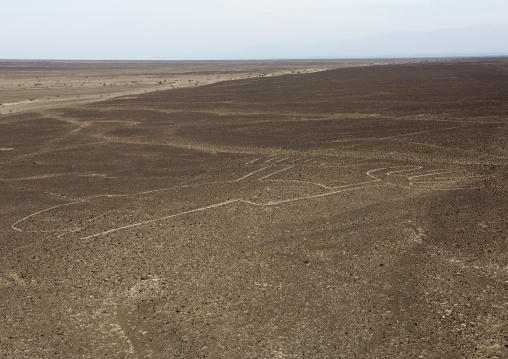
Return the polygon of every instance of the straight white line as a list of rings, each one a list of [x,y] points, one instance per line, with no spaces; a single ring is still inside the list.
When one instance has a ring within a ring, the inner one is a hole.
[[[454,173],[456,172],[454,171],[450,171],[446,172],[439,172],[423,174],[414,176],[408,178],[408,180],[412,180],[412,179],[421,177],[437,175],[441,174]]]
[[[407,169],[395,171],[392,171],[385,174],[390,175],[391,175],[395,173],[406,172],[416,170],[422,169],[423,167],[421,166],[417,166],[419,167],[414,167]]]
[[[343,189],[336,191],[310,196],[294,198],[275,202],[259,203],[240,199],[236,201],[246,203],[253,205],[258,206],[271,206],[283,204],[293,202],[312,199],[329,196],[342,192],[358,190],[362,189],[371,188],[384,187],[388,185],[374,185],[372,186],[367,186]]]
[[[267,157],[260,157],[245,163],[245,165],[248,165],[256,162],[265,158]]]
[[[270,166],[266,166],[266,167],[259,169],[248,174],[238,179],[230,181],[225,181],[228,182],[237,182],[242,180],[253,175],[266,169],[272,167]]]
[[[439,179],[448,180],[467,179],[470,178],[477,178],[481,177],[483,178],[487,176],[479,175],[473,175],[471,176],[462,176],[444,177],[436,177],[432,179],[435,180],[441,180]]]
[[[278,173],[280,173],[295,167],[296,166],[292,166],[285,168],[274,172],[267,175],[259,179],[261,181]]]
[[[276,155],[274,156],[270,156],[274,158],[270,158],[264,162],[267,163],[275,160],[280,156]]]
[[[433,190],[440,191],[446,191],[463,190],[476,189],[480,189],[483,187],[458,187],[452,188],[454,187],[446,188],[442,188],[434,187]]]
[[[139,226],[171,218],[201,211],[226,205],[232,203],[239,201],[237,200],[230,200],[228,201],[195,209],[175,214],[150,220],[144,221],[121,227],[116,228],[106,231],[85,237],[79,239],[88,239],[107,234],[121,230]]]
[[[81,228],[78,228],[76,229],[62,233],[56,237],[58,238],[58,239],[70,233],[75,233],[81,230]]]
[[[17,221],[11,225],[12,228],[17,231],[24,232],[23,230],[16,227],[17,224],[27,219],[37,215],[51,210],[54,209],[71,205],[81,203],[83,202],[73,202],[71,203],[70,203],[54,206],[29,215]]]
[[[287,203],[324,197],[343,192],[364,189],[366,188],[383,187],[387,185],[376,185],[374,186],[365,186],[349,188],[311,196],[292,198],[292,199],[280,201],[263,203],[258,203],[241,199],[235,199],[220,203],[203,207],[167,216],[163,217],[136,223],[116,228],[89,236],[80,238],[81,239],[88,239],[118,231],[143,225],[180,216],[226,205],[237,202],[245,203],[257,206],[273,206]],[[383,169],[375,169],[366,173],[376,180],[368,182],[376,182],[381,180],[369,173]],[[261,171],[259,170],[248,175]]]
[[[469,125],[461,125],[463,126],[458,126],[450,127],[439,129],[435,129],[422,131],[409,133],[397,135],[390,136],[384,137],[379,138],[379,140],[383,140],[387,139],[413,135],[427,133],[439,131],[442,131],[454,129],[467,127]]]
[[[73,174],[68,173],[56,173],[54,174],[48,174],[44,175],[27,177],[13,178],[12,179],[6,178],[0,178],[0,181],[4,182],[13,181],[35,180],[40,179],[52,178],[55,177],[68,175],[69,176]]]
[[[341,165],[329,163],[330,162],[323,162],[319,165],[326,168],[335,168],[354,167],[361,167],[366,165],[368,163],[352,164],[341,164]]]
[[[410,185],[417,184],[450,184],[458,182],[460,182],[461,181],[452,180],[448,180],[446,181],[430,181],[414,182],[410,182]]]

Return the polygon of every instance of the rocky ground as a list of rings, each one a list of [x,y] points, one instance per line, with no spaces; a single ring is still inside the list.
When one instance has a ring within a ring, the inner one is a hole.
[[[33,111],[0,115],[0,356],[6,358],[419,358],[503,358],[508,355],[506,295],[507,273],[507,170],[508,60],[502,59],[426,62],[345,68],[306,74],[253,78],[128,96],[72,107],[40,107]]]

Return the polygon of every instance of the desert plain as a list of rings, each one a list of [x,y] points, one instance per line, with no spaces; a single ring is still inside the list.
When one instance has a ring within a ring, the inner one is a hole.
[[[508,58],[390,61],[152,62],[60,62],[0,61],[0,358],[503,358],[508,356],[507,324],[508,94]]]

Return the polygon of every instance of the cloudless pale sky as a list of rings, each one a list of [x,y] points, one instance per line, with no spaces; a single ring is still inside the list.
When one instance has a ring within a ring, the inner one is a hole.
[[[216,58],[248,48],[263,45],[290,46],[301,46],[398,31],[413,31],[467,27],[477,25],[497,25],[508,24],[508,0],[145,0],[141,1],[127,0],[2,0],[0,11],[0,59],[197,59]]]

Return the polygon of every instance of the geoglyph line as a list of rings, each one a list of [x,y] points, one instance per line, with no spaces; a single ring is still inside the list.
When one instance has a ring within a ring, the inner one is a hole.
[[[267,166],[267,167],[262,168],[252,172],[238,179],[231,181],[232,182],[237,182],[249,177],[270,167],[271,166]]]
[[[412,180],[413,179],[422,177],[438,175],[442,174],[455,173],[455,171],[448,171],[446,172],[442,172],[430,173],[418,175],[413,176],[409,177],[408,176],[408,180]]]
[[[265,158],[267,157],[260,157],[245,163],[245,165],[247,165],[252,164]]]
[[[194,209],[163,217],[136,223],[116,228],[106,231],[85,237],[79,239],[88,239],[122,230],[139,226],[146,224],[152,223],[163,220],[180,216],[201,211],[226,205],[232,203],[239,201],[237,200],[231,200],[224,202]]]
[[[69,203],[55,206],[48,208],[45,209],[29,215],[17,221],[11,225],[12,228],[17,231],[24,232],[23,230],[16,227],[16,225],[20,223],[25,220],[40,214],[51,210],[54,209],[71,205],[81,203],[83,202],[71,202],[73,203]]]
[[[84,200],[50,207],[29,215],[17,221],[11,225],[13,229],[20,232],[24,232],[23,230],[17,227],[18,224],[30,218],[57,208],[88,202],[93,199],[103,197],[109,198],[126,197],[147,194],[171,190],[172,189],[186,187],[191,187],[187,185],[188,186],[181,186],[141,192],[133,194],[117,195],[99,195],[88,198]],[[333,190],[343,188],[381,181],[381,179],[371,174],[373,172],[382,170],[388,168],[378,168],[366,172],[367,176],[373,178],[373,180],[352,184],[335,187],[329,187],[324,184],[292,180],[268,180],[270,181],[293,182],[305,183],[315,185],[329,190]],[[272,166],[267,166],[247,174],[235,180],[230,181],[206,183],[200,185],[228,183],[237,182],[252,176],[257,173],[266,170]],[[270,177],[277,173],[285,171],[293,167],[293,166],[271,173],[259,179],[260,181]],[[65,233],[71,233],[76,232],[73,230]],[[320,194],[318,196],[330,195],[328,194]],[[251,204],[256,204],[255,202],[251,202]],[[63,235],[64,234],[60,234],[59,238]],[[294,201],[292,199],[286,201]],[[176,215],[171,215],[169,218]],[[329,194],[335,194],[333,192]],[[285,203],[284,201],[279,203]],[[149,221],[145,223],[151,223]],[[125,227],[129,229],[129,226]],[[311,196],[310,198],[315,198]],[[214,206],[208,208],[213,208]]]
[[[270,158],[264,162],[267,163],[275,160],[280,156],[276,155],[274,156],[269,156],[274,158]]]
[[[2,182],[6,182],[23,181],[34,180],[50,178],[57,177],[68,176],[72,174],[66,173],[53,173],[55,174],[50,174],[35,176],[28,177],[12,178],[0,178],[1,183]]]
[[[363,189],[371,188],[383,187],[387,185],[376,185],[372,186],[366,186],[343,189],[336,191],[329,192],[310,196],[303,197],[299,197],[273,202],[262,203],[258,203],[246,200],[236,200],[239,202],[247,203],[252,205],[259,206],[273,206],[288,203],[299,201],[312,199],[324,197],[333,195],[338,193]]]
[[[275,161],[275,163],[279,163],[287,160],[291,158],[292,157],[288,157]]]
[[[406,172],[410,171],[423,169],[423,167],[422,166],[418,166],[416,167],[412,167],[408,169],[393,171],[387,173],[387,175],[391,175],[397,173]]]
[[[345,185],[331,187],[320,183],[307,181],[295,180],[267,180],[273,182],[284,182],[303,183],[317,186],[328,190],[332,190],[365,184],[370,183],[377,182],[381,181],[381,179],[371,174],[373,172],[382,170],[388,168],[380,168],[374,169],[365,173],[374,180],[349,184]],[[270,177],[278,173],[291,169],[296,166],[293,166],[274,172],[266,176],[259,179],[260,180],[265,180]]]
[[[20,232],[24,232],[24,230],[16,227],[16,225],[30,218],[48,211],[58,208],[66,206],[88,202],[93,199],[104,197],[106,198],[110,198],[131,197],[148,194],[167,191],[173,190],[179,188],[187,188],[192,186],[190,185],[183,185],[181,186],[171,187],[167,188],[145,191],[132,194],[109,194],[92,196],[80,201],[73,202],[60,205],[53,206],[31,214],[17,221],[11,225],[13,229]],[[266,167],[259,169],[237,179],[231,181],[211,182],[198,185],[205,185],[227,183],[237,182],[249,177],[270,167],[271,166],[266,166]],[[71,233],[71,231],[66,233]]]
[[[426,130],[422,131],[408,133],[397,135],[383,137],[379,138],[379,140],[383,140],[388,139],[401,137],[414,135],[418,134],[429,133],[438,131],[442,131],[460,128],[464,128],[468,126],[469,125],[461,125],[463,126],[458,126],[450,127],[439,129]]]
[[[81,240],[85,240],[115,232],[122,230],[140,226],[181,216],[223,206],[234,203],[244,203],[256,206],[266,207],[269,206],[275,206],[288,203],[319,198],[333,195],[338,193],[368,188],[382,187],[386,185],[377,185],[375,186],[367,186],[345,189],[340,190],[327,193],[303,197],[299,197],[273,202],[259,203],[247,200],[239,199],[235,199],[195,209],[182,212],[175,214],[140,222],[135,223],[128,225],[111,229],[107,231],[102,232],[85,237],[80,238]]]
[[[437,177],[432,179],[436,180],[443,179],[443,180],[447,179],[448,180],[467,179],[474,178],[478,178],[493,177],[491,176],[476,175],[473,175],[469,176],[463,176],[445,177]]]
[[[413,185],[431,185],[429,186],[444,185],[451,184],[459,182],[460,181],[431,181],[427,182],[410,182],[410,186]]]
[[[243,203],[255,206],[272,206],[301,201],[325,197],[348,191],[352,191],[370,188],[387,186],[388,184],[367,185],[382,181],[382,179],[373,173],[391,169],[399,168],[402,166],[392,166],[372,169],[364,173],[372,180],[331,187],[324,184],[306,181],[294,180],[278,180],[269,178],[275,175],[290,170],[296,166],[290,166],[272,172],[256,180],[261,181],[280,182],[308,184],[323,188],[330,191],[330,192],[307,196],[290,198],[277,201],[260,202],[256,202],[240,198],[230,200],[193,209],[162,217],[135,223],[120,227],[115,228],[92,235],[80,238],[83,239],[88,239],[122,230],[181,216],[223,206],[234,203]],[[107,195],[97,195],[80,201],[59,205],[44,209],[29,215],[15,222],[11,226],[15,231],[23,232],[23,230],[17,227],[18,224],[30,218],[58,208],[88,202],[93,199],[103,197],[109,198],[124,197],[129,197],[166,191],[173,189],[195,187],[216,184],[232,183],[241,181],[275,166],[269,165],[251,172],[235,180],[205,183],[193,185],[184,185],[161,189],[140,192],[133,194]],[[439,190],[435,184],[441,185],[452,184],[458,182],[454,177],[450,178],[442,177],[449,180],[446,182],[440,181],[428,182],[411,182],[410,185],[425,185]],[[251,161],[251,163],[268,158],[267,162],[276,161],[273,163],[279,163],[290,159],[290,157],[280,159],[280,156],[272,155],[273,156],[263,157]],[[384,175],[390,175],[398,173],[413,171],[422,169],[422,166],[418,166],[387,172]],[[436,172],[412,176],[407,180],[423,177],[451,173],[456,173],[450,170],[449,172]],[[67,234],[79,232],[81,228],[66,231],[58,235],[57,238],[61,238]],[[472,178],[470,177],[456,177],[459,178]],[[308,159],[303,162],[308,162]]]
[[[288,170],[295,167],[296,166],[292,166],[285,168],[274,172],[267,175],[259,179],[260,181],[270,177],[278,173],[280,173]]]
[[[75,229],[68,231],[62,233],[57,236],[58,240],[59,239],[64,236],[70,233],[75,233],[80,231],[81,229],[82,228],[78,228],[76,229]]]
[[[220,203],[198,208],[193,210],[186,211],[171,215],[153,219],[115,228],[89,236],[80,238],[81,239],[88,239],[119,231],[125,229],[136,227],[146,224],[152,223],[192,213],[203,211],[208,209],[220,207],[232,203],[245,203],[256,206],[274,206],[298,201],[314,199],[328,196],[343,192],[364,189],[366,188],[381,187],[385,185],[378,185],[376,186],[364,186],[349,188],[311,196],[299,197],[274,202],[260,203],[242,199],[235,199]],[[357,185],[372,182],[379,182],[381,179],[374,176],[370,173],[384,169],[383,168],[368,171],[367,175],[375,179],[372,181],[364,182],[356,184]],[[269,166],[253,172],[241,178],[241,179],[245,178],[270,167]],[[276,173],[284,171],[292,167],[274,172],[260,179],[260,181]]]

